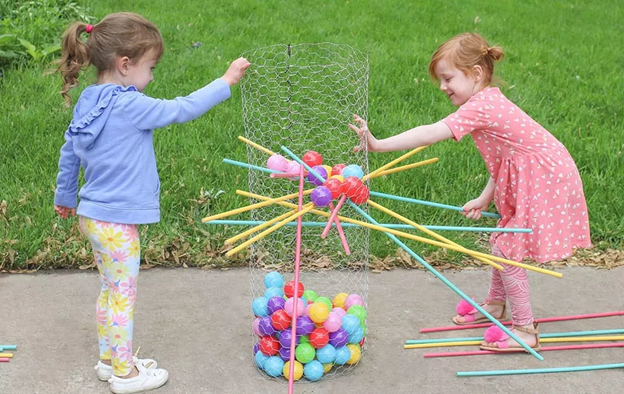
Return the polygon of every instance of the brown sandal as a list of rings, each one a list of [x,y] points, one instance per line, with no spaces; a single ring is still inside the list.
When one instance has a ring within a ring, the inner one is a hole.
[[[463,306],[470,305],[465,300],[461,300],[456,309],[458,309],[458,315],[452,318],[453,323],[460,326],[465,325],[469,325],[481,323],[490,321],[487,317],[483,316],[477,319],[474,317],[476,313],[480,312],[475,308],[466,313],[460,313],[459,309]],[[502,305],[503,309],[500,316],[497,320],[501,321],[506,319],[506,302],[490,302],[486,303],[480,304],[480,306],[491,305]],[[461,321],[457,320],[458,316],[464,317],[465,321]]]
[[[489,328],[486,331],[485,338],[487,340],[480,345],[480,349],[497,352],[516,352],[527,351],[521,346],[516,346],[510,347],[507,341],[510,337],[499,328],[495,326]],[[536,345],[530,348],[538,352],[541,348],[538,327],[538,322],[533,322],[533,328],[515,327],[514,325],[511,330],[516,329],[515,330],[535,335],[536,337]],[[488,346],[483,344],[487,342],[496,344],[496,346]]]

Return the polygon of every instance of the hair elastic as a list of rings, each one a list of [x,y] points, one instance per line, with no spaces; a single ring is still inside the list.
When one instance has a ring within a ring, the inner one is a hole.
[[[90,34],[93,28],[93,25],[89,24],[87,25],[86,26],[85,30],[87,34]]]

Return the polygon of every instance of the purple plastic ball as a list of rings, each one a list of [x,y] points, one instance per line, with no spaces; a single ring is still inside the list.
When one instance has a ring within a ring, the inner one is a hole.
[[[258,328],[260,333],[264,336],[269,336],[274,335],[276,331],[272,325],[272,321],[270,316],[266,316],[261,318]]]
[[[292,333],[290,328],[287,329],[282,331],[281,330],[281,334],[279,340],[282,347],[290,348],[291,344]],[[296,336],[295,340],[295,344],[296,346],[299,342],[299,336]]]
[[[324,207],[328,205],[332,200],[332,194],[330,189],[324,186],[317,186],[313,191],[311,195],[311,201],[318,207]]]
[[[335,332],[329,333],[329,343],[336,348],[344,346],[348,343],[348,335],[347,331],[341,328]]]
[[[269,315],[271,315],[278,310],[283,309],[284,307],[285,301],[283,297],[275,296],[270,298],[267,304]]]
[[[312,167],[312,171],[313,170],[324,179],[328,178],[327,170],[323,167],[319,165]],[[307,176],[308,181],[313,184],[317,186],[321,186],[324,182],[317,178],[310,172],[309,172]]]
[[[290,348],[282,347],[281,347],[279,351],[279,356],[282,360],[287,361],[289,361],[290,357]]]
[[[315,324],[314,323],[310,318],[311,317],[303,315],[297,318],[296,328],[297,334],[298,335],[307,335],[311,333],[315,328]]]
[[[256,343],[255,343],[253,347],[253,351],[254,355],[259,351],[260,343],[258,342]]]

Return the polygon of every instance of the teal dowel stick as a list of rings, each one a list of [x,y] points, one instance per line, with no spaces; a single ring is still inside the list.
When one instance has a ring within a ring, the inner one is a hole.
[[[411,203],[459,211],[463,211],[462,207],[453,206],[445,204],[438,203],[421,200],[372,191],[370,191],[370,195],[385,198],[406,202]],[[224,163],[235,165],[241,167],[252,169],[268,173],[281,173],[281,172],[262,167],[249,164],[228,159],[223,159]],[[496,218],[500,218],[499,214],[482,211],[482,216]]]
[[[373,196],[385,198],[411,203],[441,208],[447,209],[464,212],[462,207],[453,206],[445,204],[438,203],[421,200],[410,198],[393,195],[379,192],[370,191],[370,195]],[[482,216],[494,218],[500,218],[499,214],[483,211],[481,213]]]
[[[551,368],[539,369],[509,370],[487,371],[473,371],[457,372],[457,377],[491,376],[500,375],[538,374],[545,373],[577,372],[582,371],[589,371],[611,369],[624,368],[624,363],[620,363],[616,364],[607,364],[586,366]]]
[[[622,334],[624,333],[624,329],[613,329],[611,330],[578,331],[574,332],[552,333],[540,334],[540,338],[551,338],[574,337],[598,335],[605,335]],[[441,343],[453,342],[472,341],[483,341],[485,337],[469,337],[465,338],[452,338],[434,339],[412,340],[406,340],[405,344],[418,344]]]
[[[4,350],[9,350],[13,351],[17,350],[17,346],[15,345],[0,345],[0,349],[1,348]]]
[[[539,360],[542,361],[543,357],[530,347],[506,327],[474,301],[467,295],[436,270],[395,236],[384,232],[387,236],[425,267],[430,272],[439,279],[446,285],[475,308],[493,323],[504,331],[508,335]],[[322,181],[325,181],[322,177],[284,146],[280,148],[292,158],[304,166],[313,176]],[[346,202],[359,213],[373,224],[378,224],[371,216],[347,198]]]
[[[426,225],[422,227],[432,230],[443,231],[464,231],[483,232],[528,233],[532,232],[532,229],[514,228],[500,228],[478,227],[464,227],[448,226]],[[214,220],[206,223],[207,224],[232,225],[254,226],[266,223],[266,221],[227,220]],[[403,224],[381,223],[380,226],[393,229],[414,229],[414,227],[408,224]],[[302,222],[304,227],[324,227],[327,222]],[[359,227],[359,225],[351,223],[340,223],[345,227]],[[288,226],[296,226],[296,221],[285,224]],[[332,224],[335,228],[335,223]]]

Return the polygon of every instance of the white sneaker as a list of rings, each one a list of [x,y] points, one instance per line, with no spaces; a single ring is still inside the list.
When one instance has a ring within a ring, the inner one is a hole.
[[[111,365],[107,365],[98,360],[98,364],[93,368],[96,370],[97,376],[100,381],[108,381],[113,375],[113,369]],[[133,361],[134,365],[141,366],[146,369],[153,369],[157,368],[157,361],[150,359],[138,359],[137,357],[133,357]]]
[[[116,394],[125,394],[136,393],[158,388],[164,385],[168,380],[168,372],[163,369],[146,369],[138,366],[139,375],[135,377],[126,379],[120,378],[113,375],[109,381],[111,391]]]

